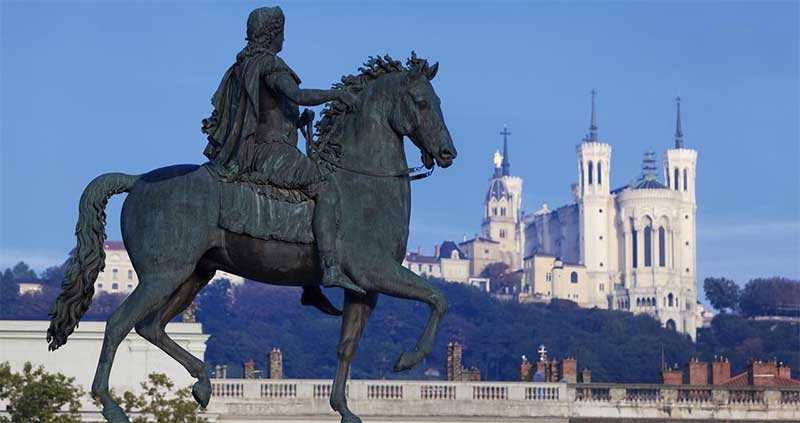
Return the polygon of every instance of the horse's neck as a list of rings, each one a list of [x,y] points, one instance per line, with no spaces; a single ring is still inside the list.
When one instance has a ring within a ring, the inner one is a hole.
[[[407,162],[402,144],[403,140],[389,127],[388,120],[384,115],[386,112],[379,100],[368,100],[356,113],[348,117],[343,144],[343,155],[341,159],[346,167],[353,169],[369,170],[369,173],[385,173],[398,172],[407,168]]]

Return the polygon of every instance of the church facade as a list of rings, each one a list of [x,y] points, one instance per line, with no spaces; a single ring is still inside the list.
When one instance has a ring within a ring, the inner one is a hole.
[[[546,206],[523,219],[524,271],[520,297],[521,301],[547,301],[554,298],[569,299],[585,307],[595,307],[650,314],[666,326],[695,338],[698,308],[696,286],[696,209],[695,183],[697,152],[684,146],[679,101],[674,148],[666,150],[662,163],[658,166],[653,152],[648,152],[643,162],[642,174],[637,182],[614,189],[610,186],[612,146],[598,139],[593,92],[590,134],[576,146],[577,183],[572,186],[574,203],[551,210]],[[660,167],[664,182],[659,181],[657,173]]]

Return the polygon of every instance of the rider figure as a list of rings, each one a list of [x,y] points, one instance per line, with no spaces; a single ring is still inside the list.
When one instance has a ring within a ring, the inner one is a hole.
[[[342,90],[299,89],[300,79],[277,54],[283,49],[285,16],[279,7],[262,7],[250,13],[247,23],[247,46],[238,53],[235,63],[229,68],[212,100],[215,109],[211,117],[203,121],[203,132],[208,134],[209,143],[204,153],[215,164],[218,171],[229,181],[247,181],[272,185],[280,188],[298,190],[315,201],[312,229],[315,237],[320,264],[323,270],[322,285],[329,287],[337,286],[362,294],[364,290],[353,282],[341,269],[336,247],[339,205],[338,191],[318,164],[297,149],[297,129],[306,127],[313,119],[313,111],[306,109],[301,116],[298,106],[315,106],[337,99],[352,108],[355,99],[353,95]],[[320,291],[316,288],[305,288],[304,298],[308,291]]]

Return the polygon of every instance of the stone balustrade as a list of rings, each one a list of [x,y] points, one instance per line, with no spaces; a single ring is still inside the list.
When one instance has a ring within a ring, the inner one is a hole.
[[[524,418],[572,421],[599,419],[670,419],[674,421],[699,421],[713,419],[732,421],[800,421],[800,388],[647,385],[641,384],[578,384],[554,383],[411,381],[353,380],[348,383],[346,391],[350,408],[362,416],[387,421],[451,422],[452,418],[469,417],[471,421],[496,421],[500,418]],[[212,379],[213,396],[208,411],[220,416],[221,420],[234,422],[265,418],[275,421],[292,421],[301,416],[315,422],[331,421],[335,414],[327,405],[332,383],[328,380],[268,380]]]

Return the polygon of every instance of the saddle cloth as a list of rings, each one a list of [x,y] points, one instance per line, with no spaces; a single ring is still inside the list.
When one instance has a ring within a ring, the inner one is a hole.
[[[224,182],[220,181],[220,203],[219,226],[231,232],[265,240],[276,240],[288,242],[309,244],[315,242],[311,226],[315,203],[299,191],[283,189],[272,186],[247,182]]]

